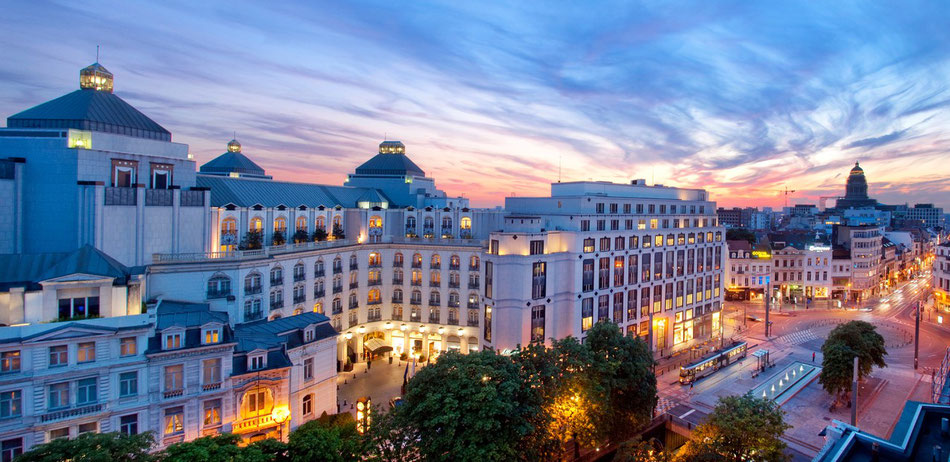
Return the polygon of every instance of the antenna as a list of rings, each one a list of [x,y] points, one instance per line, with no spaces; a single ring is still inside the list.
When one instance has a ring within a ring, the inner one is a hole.
[[[97,45],[96,57],[96,61],[98,64],[99,59],[99,55],[100,47],[101,46]]]
[[[562,156],[560,153],[559,156],[559,162],[558,179],[558,183],[562,182],[561,181],[562,160]]]

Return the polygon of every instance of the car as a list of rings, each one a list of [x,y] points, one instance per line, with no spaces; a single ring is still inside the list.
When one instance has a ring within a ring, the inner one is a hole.
[[[390,408],[393,409],[400,406],[404,404],[403,398],[400,396],[394,396],[389,402]]]
[[[747,318],[749,320],[755,322],[759,322],[762,320],[756,316],[752,315],[748,315]]]

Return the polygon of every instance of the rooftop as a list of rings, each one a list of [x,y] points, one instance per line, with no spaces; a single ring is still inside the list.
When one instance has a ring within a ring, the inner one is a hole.
[[[260,204],[265,207],[275,207],[281,205],[289,207],[297,207],[302,205],[312,208],[321,206],[328,207],[342,206],[348,208],[354,208],[358,206],[359,199],[368,193],[373,188],[364,188],[288,182],[246,178],[235,178],[222,176],[198,175],[196,181],[197,186],[211,189],[211,207],[221,207],[231,204],[241,207],[249,207]],[[380,191],[379,196],[386,198]]]
[[[0,254],[0,290],[5,290],[11,287],[26,287],[32,289],[37,289],[40,282],[73,274],[83,274],[115,278],[118,283],[125,282],[130,273],[130,269],[92,246],[88,244],[72,252],[53,253],[17,254]]]
[[[268,179],[272,178],[266,175],[265,170],[241,152],[241,144],[236,140],[232,140],[228,144],[228,148],[226,152],[206,163],[201,166],[199,170],[202,174],[223,175],[228,176],[234,174],[251,177]]]

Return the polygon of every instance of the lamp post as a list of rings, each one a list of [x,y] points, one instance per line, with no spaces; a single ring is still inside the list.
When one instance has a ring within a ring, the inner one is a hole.
[[[282,430],[283,424],[289,420],[290,416],[290,412],[288,408],[284,406],[279,407],[275,407],[272,412],[271,416],[274,422],[278,424],[278,440],[283,441],[282,434]]]

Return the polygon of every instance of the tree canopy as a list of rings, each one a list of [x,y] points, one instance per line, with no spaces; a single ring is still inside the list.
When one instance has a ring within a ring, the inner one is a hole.
[[[858,365],[859,380],[870,374],[874,366],[881,367],[887,367],[884,358],[887,354],[884,338],[878,333],[873,325],[864,321],[851,321],[840,325],[833,329],[822,346],[823,360],[819,382],[829,394],[836,395],[847,392],[850,388],[853,377],[853,359],[858,356]]]
[[[36,446],[31,450],[20,455],[16,460],[20,462],[58,462],[66,460],[77,462],[112,462],[120,460],[125,461],[142,462],[156,460],[149,452],[154,442],[152,433],[145,433],[134,435],[128,435],[117,433],[84,433],[73,439],[61,438]]]
[[[752,460],[763,462],[776,462],[789,460],[785,452],[786,444],[779,438],[790,426],[784,422],[784,413],[776,402],[767,398],[757,398],[748,393],[740,396],[731,396],[720,398],[712,413],[708,417],[706,421],[695,429],[691,438],[677,454],[677,460],[685,461],[721,461],[742,462]]]

